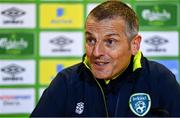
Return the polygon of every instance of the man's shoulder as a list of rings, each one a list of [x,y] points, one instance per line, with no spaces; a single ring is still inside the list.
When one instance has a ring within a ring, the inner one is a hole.
[[[82,68],[83,64],[82,62],[75,64],[65,68],[60,72],[58,73],[70,73],[68,74],[76,72],[80,69]]]
[[[81,75],[82,72],[83,74],[84,70],[84,64],[82,63],[77,63],[77,64],[70,66],[66,68],[59,72],[58,73],[55,78],[55,81],[63,81],[68,84],[74,83],[78,81],[82,78]]]
[[[157,62],[153,60],[147,60],[146,58],[146,61],[145,68],[148,75],[148,77],[150,77],[152,79],[161,80],[159,81],[163,80],[164,82],[167,81],[174,81],[175,77],[175,75],[165,66],[164,65]]]
[[[144,82],[143,85],[148,84],[148,86],[150,86],[152,90],[157,91],[159,91],[160,94],[163,90],[165,90],[169,88],[175,88],[173,87],[180,88],[177,86],[179,86],[176,80],[175,76],[168,68],[161,64],[155,61],[151,60],[149,60],[145,59],[144,70],[144,74],[142,78],[144,79],[140,79],[143,81],[140,81],[141,83]]]
[[[151,72],[155,72],[161,74],[172,74],[172,73],[167,67],[162,64],[160,64],[160,63],[153,60],[148,60],[148,64],[149,68],[151,71]]]
[[[58,71],[57,76],[61,76],[66,77],[74,76],[79,74],[83,66],[83,63],[79,63],[75,64],[65,68],[59,72]]]

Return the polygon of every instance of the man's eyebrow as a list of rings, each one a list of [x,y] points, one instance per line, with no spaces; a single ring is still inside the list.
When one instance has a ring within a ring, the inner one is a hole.
[[[87,31],[84,33],[87,35],[93,35],[93,34]]]
[[[109,33],[111,34],[107,34],[106,36],[121,36],[117,33]]]
[[[90,34],[91,36],[91,33],[87,31],[85,31],[85,34]]]

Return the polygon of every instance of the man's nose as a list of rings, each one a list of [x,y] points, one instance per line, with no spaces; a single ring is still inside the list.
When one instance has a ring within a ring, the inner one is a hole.
[[[94,47],[93,51],[93,55],[96,57],[102,56],[104,51],[104,49],[103,45],[99,42],[97,42]]]

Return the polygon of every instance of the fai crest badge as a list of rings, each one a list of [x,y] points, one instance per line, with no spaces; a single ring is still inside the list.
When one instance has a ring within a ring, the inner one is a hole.
[[[138,116],[145,116],[148,112],[150,110],[151,104],[151,100],[149,94],[143,93],[136,93],[132,95],[131,96],[129,100],[129,104],[130,108],[134,114],[136,114]]]

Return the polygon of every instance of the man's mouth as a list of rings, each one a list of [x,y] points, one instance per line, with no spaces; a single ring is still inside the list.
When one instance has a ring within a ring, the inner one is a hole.
[[[110,63],[108,62],[96,61],[93,63],[97,66],[105,66],[106,65]]]
[[[110,62],[94,62],[96,65],[101,66],[108,64]]]

